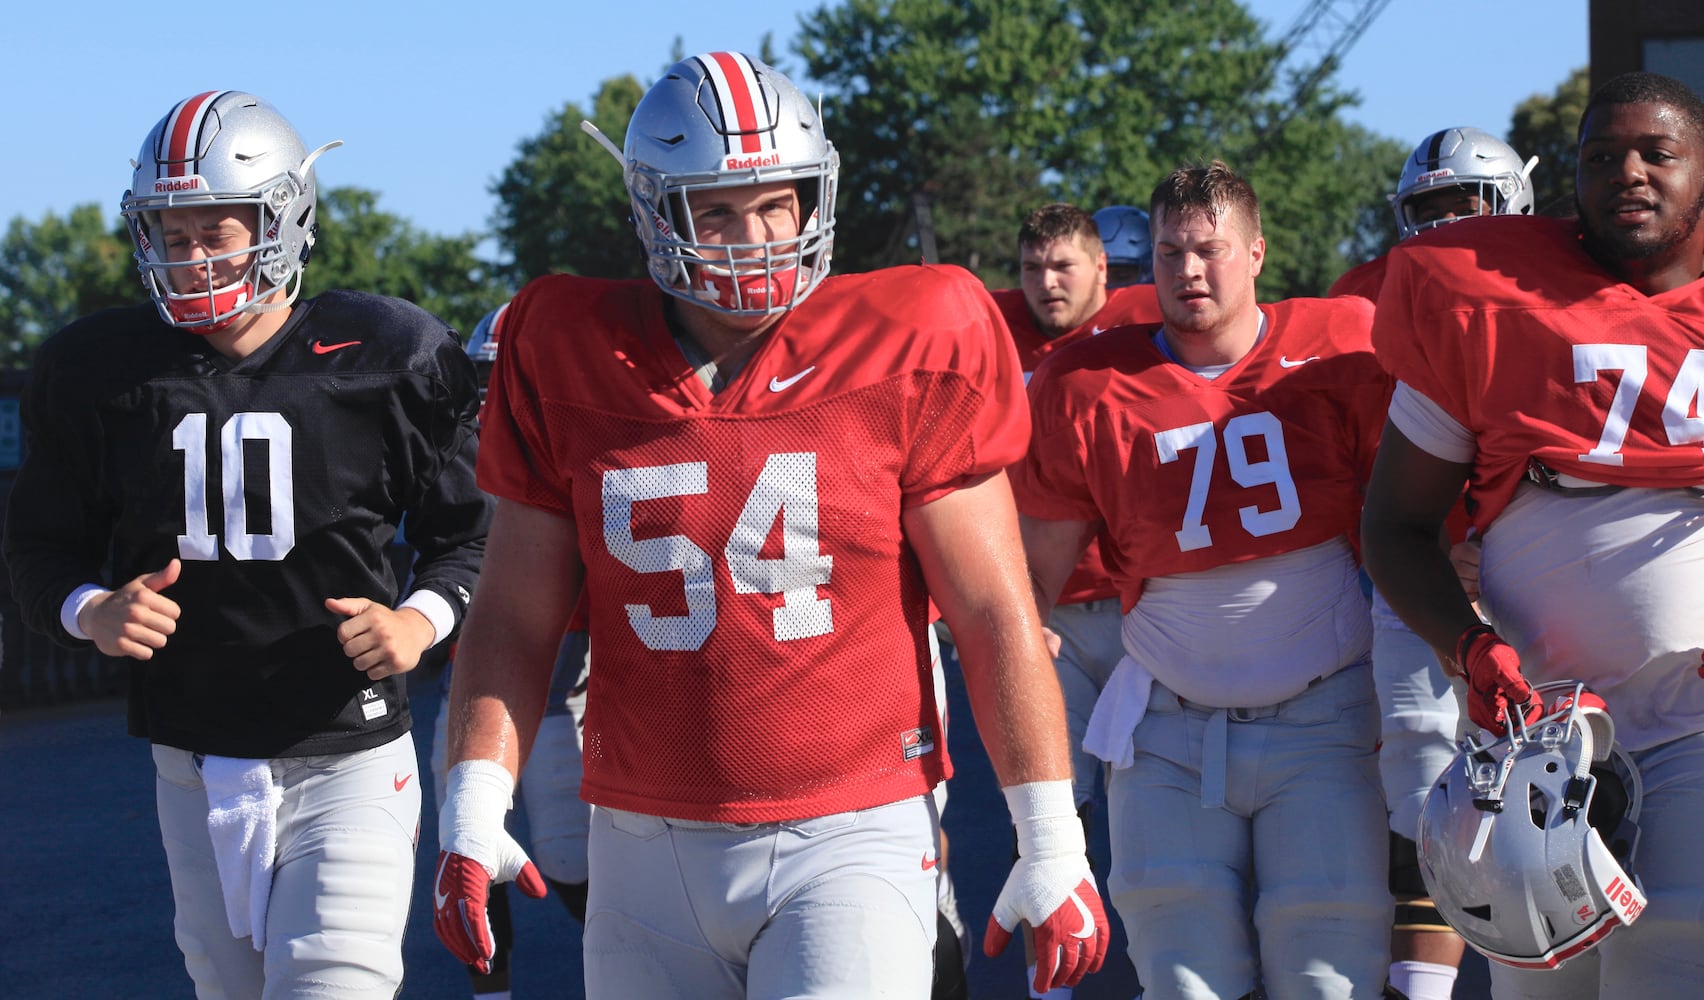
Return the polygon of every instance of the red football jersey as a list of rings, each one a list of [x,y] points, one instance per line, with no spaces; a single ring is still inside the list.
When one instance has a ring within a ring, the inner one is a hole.
[[[712,396],[680,352],[665,320],[664,295],[648,281],[615,282],[556,275],[533,281],[513,300],[492,387],[479,463],[480,485],[493,494],[573,517],[578,527],[595,653],[586,720],[584,797],[596,804],[686,819],[763,823],[852,810],[923,794],[950,773],[931,681],[924,582],[901,530],[901,508],[940,498],[971,478],[1006,468],[1021,455],[1028,418],[1017,358],[985,289],[960,268],[908,267],[829,279],[781,321],[726,389]]]
[[[1470,490],[1475,525],[1483,531],[1507,505],[1534,455],[1553,470],[1593,481],[1638,487],[1675,487],[1704,484],[1704,421],[1698,397],[1704,385],[1704,280],[1650,297],[1610,275],[1583,251],[1575,220],[1498,216],[1496,223],[1471,218],[1420,235],[1394,248],[1374,327],[1374,343],[1388,370],[1444,409],[1478,437]]]
[[[1038,327],[1020,288],[996,290],[992,294],[1017,347],[1026,382],[1045,356],[1060,348],[1117,326],[1161,322],[1156,290],[1150,283],[1107,289],[1107,301],[1088,322],[1051,340]],[[1091,541],[1057,599],[1058,604],[1075,604],[1117,596],[1118,588],[1105,564],[1104,539],[1097,537]]]
[[[1260,307],[1267,320],[1266,334],[1248,355],[1214,380],[1165,359],[1153,342],[1157,325],[1121,327],[1058,352],[1040,366],[1030,387],[1034,431],[1030,451],[1013,477],[1020,510],[1035,517],[1058,520],[1103,520],[1112,542],[1110,565],[1126,611],[1136,604],[1146,578],[1204,570],[1305,548],[1341,535],[1357,538],[1362,497],[1393,385],[1371,354],[1369,331],[1373,308],[1363,299],[1348,297],[1328,300],[1298,299]]]
[[[1327,292],[1327,297],[1350,296],[1357,296],[1376,303],[1384,280],[1387,266],[1387,258],[1382,255],[1350,269],[1337,279]]]

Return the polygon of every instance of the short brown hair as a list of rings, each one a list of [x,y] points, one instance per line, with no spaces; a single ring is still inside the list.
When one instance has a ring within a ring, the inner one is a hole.
[[[1076,206],[1064,203],[1051,203],[1032,210],[1024,219],[1019,231],[1018,242],[1020,253],[1024,248],[1045,247],[1059,240],[1076,239],[1092,255],[1102,251],[1099,229],[1092,216]]]
[[[1154,189],[1150,201],[1150,215],[1157,220],[1162,210],[1173,215],[1201,212],[1214,221],[1240,213],[1251,224],[1250,239],[1261,237],[1261,224],[1258,198],[1251,184],[1222,161],[1214,160],[1206,166],[1197,165],[1185,166],[1173,171]]]

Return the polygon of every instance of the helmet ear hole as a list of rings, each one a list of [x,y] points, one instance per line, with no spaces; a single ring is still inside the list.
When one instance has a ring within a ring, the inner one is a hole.
[[[1541,830],[1545,828],[1551,805],[1551,799],[1544,791],[1534,785],[1528,785],[1529,818],[1534,827]]]

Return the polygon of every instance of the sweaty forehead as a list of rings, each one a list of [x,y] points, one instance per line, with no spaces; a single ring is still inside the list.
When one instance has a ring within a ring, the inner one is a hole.
[[[233,206],[203,205],[167,209],[160,212],[160,225],[166,231],[214,230],[233,224],[244,224]]]
[[[1582,124],[1580,140],[1582,145],[1593,143],[1633,142],[1656,139],[1668,139],[1704,145],[1704,126],[1691,120],[1682,109],[1661,101],[1604,104],[1592,109]]]

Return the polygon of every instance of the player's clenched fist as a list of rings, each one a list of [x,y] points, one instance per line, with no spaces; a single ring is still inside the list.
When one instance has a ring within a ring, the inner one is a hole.
[[[1542,708],[1531,686],[1521,672],[1519,656],[1512,646],[1500,638],[1489,625],[1480,624],[1468,627],[1458,640],[1456,662],[1465,678],[1469,689],[1467,700],[1470,718],[1477,725],[1501,737],[1506,732],[1505,713],[1514,713],[1530,724],[1542,716]]]
[[[441,855],[433,881],[434,927],[438,937],[457,959],[487,975],[496,949],[486,910],[490,883],[514,880],[524,894],[540,899],[548,892],[542,876],[503,826],[513,793],[513,778],[502,765],[486,760],[469,760],[459,763],[449,771],[440,818]]]
[[[155,650],[163,648],[174,631],[181,611],[178,603],[160,593],[178,581],[182,562],[174,558],[162,569],[138,576],[116,590],[99,592],[87,600],[77,612],[78,626],[105,655],[150,660]]]
[[[1100,970],[1109,945],[1110,930],[1087,858],[1084,831],[1075,809],[1070,781],[1046,781],[1011,786],[1003,790],[1015,825],[1020,855],[997,899],[984,940],[985,954],[994,958],[1002,952],[1019,923],[1027,922],[1033,927],[1036,957],[1035,990],[1041,994],[1059,986],[1074,986],[1088,973]]]

